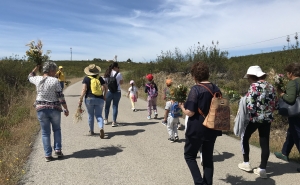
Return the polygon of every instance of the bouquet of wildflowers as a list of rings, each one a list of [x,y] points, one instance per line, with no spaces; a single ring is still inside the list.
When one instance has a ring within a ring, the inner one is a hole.
[[[42,64],[49,59],[49,57],[48,55],[52,52],[49,50],[47,50],[46,54],[43,55],[43,51],[42,49],[43,45],[41,40],[38,40],[36,44],[35,41],[32,41],[25,46],[28,46],[29,48],[26,52],[26,56],[28,56],[28,61],[37,63],[35,64],[39,66],[40,66],[39,71],[40,73],[42,69]]]
[[[180,85],[179,85],[176,87],[172,87],[170,90],[170,98],[173,99],[178,102],[184,102],[186,101],[188,88],[187,87],[182,85],[181,83]]]
[[[73,123],[79,123],[77,122],[82,121],[82,116],[85,111],[82,107],[81,105],[79,106],[78,107],[75,113]]]
[[[285,85],[284,84],[284,75],[282,74],[277,74],[274,76],[275,86],[276,88],[280,89],[284,89]]]
[[[285,87],[287,82],[287,78],[286,80],[283,74],[279,74],[275,73],[274,69],[271,69],[271,70],[268,75],[269,77],[269,79],[271,82],[272,80],[276,89],[280,89],[284,91],[285,89]]]

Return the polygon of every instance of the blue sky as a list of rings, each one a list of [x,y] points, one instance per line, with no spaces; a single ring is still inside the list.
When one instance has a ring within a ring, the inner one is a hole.
[[[291,44],[295,43],[294,34],[300,31],[299,21],[300,13],[299,9],[300,5],[299,0],[187,0],[55,0],[2,0],[0,4],[0,58],[15,55],[23,56],[28,48],[24,46],[31,41],[41,39],[44,45],[44,51],[51,50],[51,60],[67,60],[71,58],[70,50],[72,46],[72,60],[84,60],[98,58],[110,60],[117,54],[119,62],[129,58],[135,62],[148,62],[155,59],[162,52],[179,48],[184,55],[189,48],[200,42],[200,45],[211,46],[212,40],[219,41],[219,49],[228,51],[230,56],[251,54],[281,50],[286,43],[286,35],[291,34]],[[271,41],[256,43],[274,38],[278,38]]]

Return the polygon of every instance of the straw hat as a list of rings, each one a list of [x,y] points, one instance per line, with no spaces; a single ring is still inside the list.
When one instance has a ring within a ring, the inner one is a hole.
[[[64,66],[59,66],[59,69],[62,69],[63,67]]]
[[[100,67],[95,65],[96,64],[91,64],[84,69],[85,74],[90,75],[97,75],[101,72],[101,68]]]

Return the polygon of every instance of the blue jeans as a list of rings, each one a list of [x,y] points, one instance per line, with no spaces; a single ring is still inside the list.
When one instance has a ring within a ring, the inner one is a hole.
[[[103,129],[103,121],[102,112],[104,104],[104,100],[101,98],[87,97],[85,100],[85,102],[88,114],[88,122],[90,129],[90,131],[94,132],[94,118],[96,117],[97,122],[100,129]]]
[[[52,130],[54,134],[54,149],[57,150],[61,150],[61,126],[60,128],[61,122],[61,113],[59,110],[51,109],[44,109],[37,112],[37,116],[41,126],[42,134],[42,139],[45,155],[46,156],[52,156],[52,150],[50,138],[51,130],[51,123],[52,125]]]
[[[111,102],[112,100],[113,102],[113,120],[115,123],[117,118],[118,112],[118,106],[121,96],[121,92],[118,91],[114,93],[111,93],[109,90],[106,95],[105,113],[105,119],[109,119],[108,118]]]
[[[62,81],[60,81],[60,85],[63,91],[64,87],[64,82]]]

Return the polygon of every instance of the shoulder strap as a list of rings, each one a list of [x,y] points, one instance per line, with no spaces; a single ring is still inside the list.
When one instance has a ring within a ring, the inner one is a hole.
[[[213,97],[214,95],[210,89],[204,85],[200,84],[198,84],[198,85],[203,87],[207,89],[208,91],[209,92],[210,92]],[[198,111],[200,115],[202,115],[205,119],[206,117],[200,108],[198,106]],[[196,87],[197,92],[199,93],[198,89]]]
[[[203,87],[207,89],[211,94],[213,96],[214,96],[212,92],[209,88],[202,84],[198,84],[198,85]]]
[[[114,76],[115,79],[116,77],[119,72],[116,72]]]

